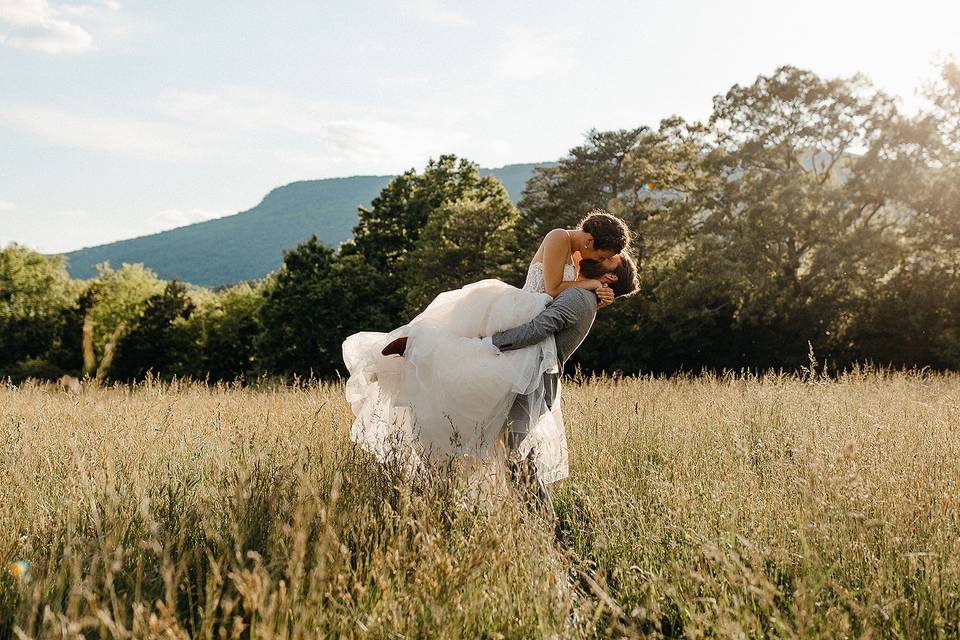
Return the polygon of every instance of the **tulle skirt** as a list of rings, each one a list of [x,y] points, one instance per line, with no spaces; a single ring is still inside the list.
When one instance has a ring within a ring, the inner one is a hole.
[[[482,342],[479,338],[525,323],[537,315],[552,298],[545,294],[521,290],[496,280],[485,280],[443,293],[409,323],[389,333],[362,332],[349,336],[343,344],[343,357],[350,374],[345,393],[355,416],[350,438],[382,461],[396,460],[415,474],[451,461],[481,470],[509,455],[533,455],[540,477],[548,483],[568,476],[567,449],[559,398],[544,398],[543,374],[558,370],[555,342],[552,338],[525,348],[502,352]],[[515,430],[518,422],[526,434],[516,451],[506,452],[503,446],[504,429],[509,420]],[[381,350],[401,335],[409,338],[404,356],[382,356]]]

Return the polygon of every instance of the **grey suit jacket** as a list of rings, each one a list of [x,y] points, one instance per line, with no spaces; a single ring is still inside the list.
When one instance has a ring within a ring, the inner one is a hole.
[[[552,336],[556,344],[561,376],[566,362],[582,343],[591,329],[597,313],[598,301],[594,292],[579,288],[568,288],[560,293],[541,313],[527,323],[498,333],[491,337],[493,344],[502,351],[517,349],[536,344]],[[527,405],[519,396],[512,408],[507,424],[507,431],[517,434],[526,433],[530,426],[531,417],[523,408]],[[556,397],[559,380],[559,374],[544,373],[542,393],[543,400],[549,409]],[[513,442],[508,436],[508,442]]]
[[[522,348],[539,342],[551,336],[555,338],[561,370],[568,359],[582,343],[591,329],[597,313],[598,300],[594,292],[579,288],[568,288],[563,291],[537,316],[525,324],[498,333],[492,336],[492,343],[502,351]]]

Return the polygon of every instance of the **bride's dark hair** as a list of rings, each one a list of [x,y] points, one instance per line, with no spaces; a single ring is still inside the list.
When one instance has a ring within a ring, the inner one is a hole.
[[[637,273],[637,266],[633,259],[625,252],[620,252],[619,266],[611,272],[617,276],[617,281],[609,285],[617,298],[631,295],[637,291],[639,284]],[[602,263],[588,259],[584,259],[579,263],[580,274],[588,278],[597,279],[609,272],[602,268]]]
[[[592,236],[594,241],[593,248],[597,250],[609,250],[617,254],[630,246],[630,231],[622,220],[601,209],[594,209],[587,214],[579,224],[579,228]]]

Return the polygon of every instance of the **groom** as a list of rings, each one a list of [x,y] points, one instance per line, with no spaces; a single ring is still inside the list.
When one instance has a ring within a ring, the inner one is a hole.
[[[549,410],[556,399],[559,381],[564,365],[583,342],[591,329],[598,309],[611,303],[614,296],[623,297],[635,292],[637,285],[635,265],[629,258],[618,255],[602,263],[583,259],[580,264],[581,273],[587,277],[601,279],[610,285],[595,292],[580,288],[566,288],[536,317],[524,324],[498,333],[483,340],[501,351],[518,349],[538,343],[552,336],[556,343],[559,371],[544,373],[542,387],[534,393],[541,394]],[[537,471],[535,463],[535,450],[520,460],[517,449],[531,428],[527,397],[520,396],[515,402],[505,425],[505,441],[508,451],[511,477],[519,487],[531,493],[539,507],[551,521],[555,521],[555,511],[547,484]]]
[[[552,336],[555,341],[560,371],[544,373],[542,384],[534,393],[542,397],[548,409],[553,407],[564,365],[585,339],[593,325],[598,309],[611,304],[614,298],[630,295],[637,289],[636,267],[629,257],[619,254],[601,262],[583,259],[580,263],[580,271],[585,277],[599,279],[609,285],[596,292],[576,287],[567,288],[555,297],[541,313],[526,323],[484,338],[484,342],[501,351],[518,349],[538,343]],[[531,427],[527,397],[518,395],[504,426],[512,479],[519,487],[531,492],[537,504],[549,519],[556,520],[551,496],[546,483],[536,470],[534,450],[521,460],[517,454],[518,448]],[[404,355],[408,337],[399,337],[382,350],[383,355]]]

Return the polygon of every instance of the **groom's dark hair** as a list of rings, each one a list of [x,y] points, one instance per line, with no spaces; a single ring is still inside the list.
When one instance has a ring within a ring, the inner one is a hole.
[[[619,264],[612,272],[604,269],[601,262],[589,259],[581,260],[579,264],[580,274],[588,278],[598,279],[606,273],[612,273],[617,276],[617,281],[609,285],[617,298],[631,295],[636,292],[639,286],[636,262],[625,252],[620,252],[619,257]]]
[[[637,266],[631,257],[623,251],[620,255],[619,265],[612,272],[618,277],[617,281],[609,285],[616,297],[621,298],[631,295],[637,291],[639,287],[639,282],[637,272]]]

